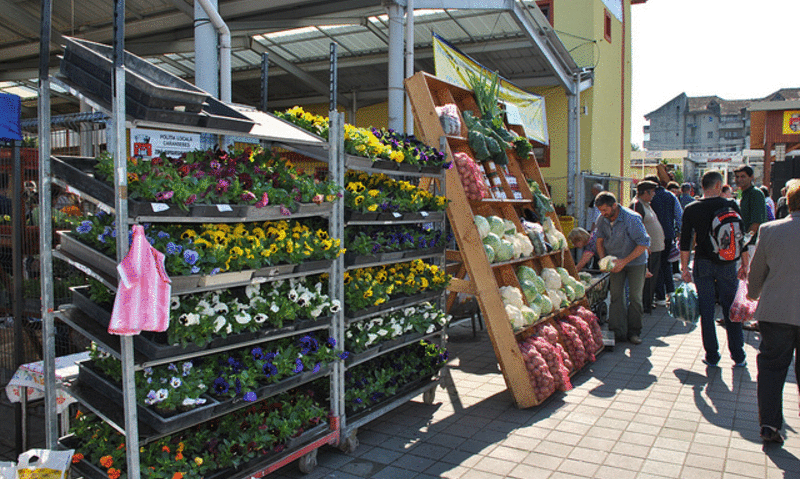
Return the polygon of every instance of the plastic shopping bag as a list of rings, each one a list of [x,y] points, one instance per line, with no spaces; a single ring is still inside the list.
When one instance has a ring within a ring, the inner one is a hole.
[[[729,319],[733,322],[746,322],[754,319],[754,315],[758,302],[747,298],[747,283],[743,280],[739,280],[739,284],[737,290],[734,300],[730,308]]]

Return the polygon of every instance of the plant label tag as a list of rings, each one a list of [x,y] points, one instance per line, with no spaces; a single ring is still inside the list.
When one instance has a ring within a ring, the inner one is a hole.
[[[423,217],[428,217],[429,215],[427,211],[422,211],[418,213]]]
[[[402,214],[397,212],[393,212],[392,214],[395,218],[399,218],[402,217]]]
[[[523,125],[523,124],[520,112],[518,108],[515,104],[508,102],[503,102],[505,107],[506,112],[506,116],[507,122],[511,125]]]
[[[219,204],[217,205],[216,205],[219,212],[229,212],[233,211],[231,206],[227,204]]]
[[[106,213],[111,214],[115,211],[114,210],[113,207],[110,206],[103,203],[98,203],[97,207]]]
[[[155,212],[161,212],[165,211],[169,209],[169,205],[162,203],[151,203],[152,210]]]

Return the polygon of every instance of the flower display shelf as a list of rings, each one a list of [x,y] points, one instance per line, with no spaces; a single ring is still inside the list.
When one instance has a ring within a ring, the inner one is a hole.
[[[398,407],[417,396],[436,387],[439,382],[434,373],[433,375],[422,377],[406,384],[399,388],[396,394],[384,398],[380,401],[362,410],[357,411],[353,411],[349,408],[346,409],[348,420],[348,427],[356,428]]]
[[[388,213],[362,213],[349,210],[345,210],[345,220],[348,225],[378,225],[401,224],[426,223],[437,223],[444,220],[445,213],[441,211],[434,211],[410,212],[402,213],[398,212]]]
[[[360,268],[381,265],[394,262],[438,256],[444,254],[445,247],[437,247],[435,248],[427,248],[383,253],[371,255],[361,255],[353,253],[345,253],[345,265],[348,269],[352,267]]]
[[[262,267],[257,270],[249,270],[218,273],[214,275],[202,275],[198,274],[177,276],[171,276],[171,294],[178,295],[216,289],[225,286],[233,287],[246,285],[253,281],[286,279],[300,275],[328,272],[333,260],[316,260],[295,264],[282,264]],[[102,274],[111,288],[115,290],[117,286],[117,264],[115,260],[75,239],[69,232],[59,232],[60,243],[59,250],[70,260],[76,261],[83,267]]]
[[[402,163],[398,164],[391,161],[382,160],[372,161],[371,159],[350,155],[346,155],[345,164],[347,169],[361,171],[369,173],[375,173],[398,174],[410,176],[434,176],[439,174],[443,171],[443,167],[435,166],[427,166],[413,165],[406,163]]]
[[[181,430],[252,404],[240,397],[220,399],[207,393],[200,397],[207,399],[206,403],[186,411],[169,414],[162,413],[156,409],[137,404],[139,422],[144,423],[159,434],[167,434]],[[117,408],[122,401],[123,395],[120,385],[93,367],[90,360],[78,363],[79,371],[76,383],[80,386],[81,392],[91,390],[95,393],[80,398],[83,403],[87,403],[107,415],[110,408]],[[303,372],[283,379],[275,383],[262,386],[255,391],[258,401],[292,389],[298,386],[320,378],[329,375],[332,369],[330,366],[324,366],[317,372]],[[121,422],[116,424],[122,426]]]
[[[252,205],[222,204],[215,205],[203,204],[190,205],[186,211],[173,203],[152,202],[128,199],[128,216],[140,222],[227,222],[251,222],[287,219],[286,209],[279,205],[269,205],[259,209]],[[51,161],[53,177],[74,189],[79,190],[86,199],[91,199],[106,206],[109,210],[113,210],[115,199],[113,186],[81,170],[77,163],[84,163],[86,158],[53,157]],[[332,214],[333,204],[329,202],[317,203],[302,203],[289,210],[291,218],[312,217],[328,217]]]
[[[355,311],[345,310],[345,316],[349,319],[361,319],[375,315],[379,313],[386,313],[405,306],[435,299],[442,296],[442,291],[432,291],[415,295],[395,297],[379,305],[366,308]]]
[[[149,361],[155,361],[167,358],[184,357],[188,355],[209,354],[236,347],[253,344],[294,335],[299,335],[329,328],[332,320],[329,316],[314,320],[296,320],[280,328],[266,328],[258,331],[233,334],[223,337],[218,337],[203,346],[191,344],[184,347],[180,345],[171,345],[166,343],[166,333],[143,332],[138,335],[134,336],[134,349]],[[71,287],[73,304],[85,314],[79,315],[68,312],[66,313],[73,321],[85,324],[87,320],[92,321],[101,328],[99,332],[106,330],[110,321],[111,311],[93,302],[85,295],[87,287]]]
[[[290,439],[285,446],[278,447],[267,453],[259,456],[237,467],[228,467],[220,469],[208,475],[203,479],[234,479],[250,477],[260,477],[259,473],[287,463],[296,459],[295,454],[300,453],[310,446],[315,448],[335,440],[338,435],[338,431],[334,431],[329,423],[323,420],[320,424],[303,432],[296,437]],[[108,479],[108,474],[95,465],[85,460],[72,464],[72,469],[86,479]],[[59,439],[59,445],[66,449],[80,450],[81,444],[77,438],[70,435]]]
[[[520,158],[513,148],[506,149],[507,165],[483,163],[485,171],[496,175],[492,181],[493,187],[489,197],[475,201],[468,199],[456,167],[445,171],[445,190],[449,201],[447,213],[458,249],[452,256],[461,259],[459,278],[470,278],[451,282],[447,304],[454,304],[457,294],[464,293],[475,296],[507,386],[517,407],[524,408],[535,406],[539,404],[529,378],[523,357],[517,345],[517,337],[508,318],[499,289],[503,286],[520,287],[514,270],[521,263],[536,269],[564,267],[572,277],[578,277],[572,256],[561,251],[499,263],[489,263],[473,218],[477,214],[485,217],[495,215],[514,223],[517,232],[524,232],[520,218],[526,217],[525,210],[535,208],[536,202],[527,180],[535,181],[545,196],[549,196],[548,189],[535,158],[530,155]],[[449,104],[454,105],[460,114],[469,110],[476,117],[481,117],[481,108],[473,92],[425,73],[421,72],[405,80],[406,91],[410,100],[420,138],[427,144],[436,145],[444,137],[449,160],[453,159],[455,153],[463,153],[472,158],[476,156],[470,145],[466,121],[462,125],[462,131],[456,136],[445,136],[436,108]],[[546,215],[557,229],[562,230],[559,218],[554,211]],[[524,129],[512,124],[508,129],[518,136],[525,136]]]
[[[345,362],[346,368],[351,368],[367,361],[381,354],[396,350],[421,340],[427,340],[442,335],[442,330],[440,329],[428,334],[418,333],[411,333],[403,335],[397,338],[379,343],[374,347],[368,349],[363,352],[356,354],[351,354]]]

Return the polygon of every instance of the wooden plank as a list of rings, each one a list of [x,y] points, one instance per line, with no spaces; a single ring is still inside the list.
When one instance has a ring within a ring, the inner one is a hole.
[[[525,408],[536,405],[537,401],[512,329],[507,317],[493,272],[483,249],[482,243],[473,219],[473,213],[462,186],[456,168],[446,171],[446,185],[447,197],[451,200],[447,210],[448,217],[459,247],[465,260],[469,276],[476,288],[476,296],[481,307],[486,327],[490,337],[506,383],[518,407]],[[406,80],[406,87],[417,123],[420,127],[420,135],[423,141],[430,145],[437,145],[440,137],[445,135],[435,109],[434,96],[426,80],[429,75],[419,73]],[[447,154],[452,161],[452,152],[447,144]]]
[[[452,278],[447,288],[447,292],[463,293],[473,295],[477,294],[477,289],[472,281],[468,281],[463,279]]]

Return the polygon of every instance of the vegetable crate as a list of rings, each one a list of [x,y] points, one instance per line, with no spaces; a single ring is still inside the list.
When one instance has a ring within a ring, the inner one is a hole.
[[[504,114],[486,101],[485,88],[477,95],[472,91],[421,72],[405,81],[420,139],[430,145],[439,145],[444,138],[444,148],[455,166],[445,172],[446,191],[449,202],[446,213],[458,247],[445,253],[455,275],[448,286],[448,306],[453,303],[457,294],[462,293],[476,298],[506,384],[517,407],[526,408],[540,404],[518,343],[527,333],[525,329],[515,333],[512,322],[514,310],[509,308],[501,294],[501,288],[521,289],[521,284],[515,272],[522,266],[530,267],[538,275],[545,269],[563,268],[570,277],[578,278],[574,262],[567,249],[561,225],[548,194],[547,188],[522,127],[504,124]],[[526,223],[536,223],[547,238],[532,252],[526,249],[506,254],[511,245],[499,244],[501,256],[493,255],[491,259],[476,221],[477,216],[488,218],[494,216],[505,222],[504,235],[527,234]],[[551,313],[556,317],[568,308],[562,307]],[[490,132],[489,123],[498,127],[496,131]],[[520,298],[525,305],[530,308],[529,300]]]

